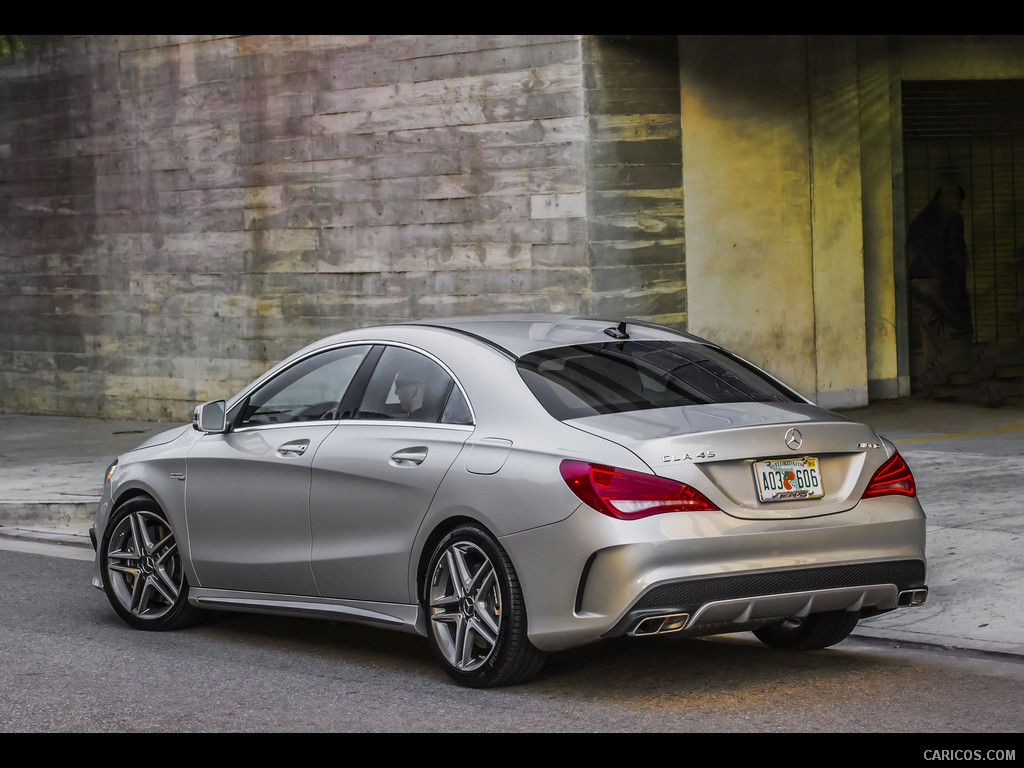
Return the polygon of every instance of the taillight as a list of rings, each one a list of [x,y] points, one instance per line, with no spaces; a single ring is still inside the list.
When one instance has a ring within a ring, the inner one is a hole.
[[[866,498],[888,495],[897,495],[916,496],[916,487],[913,475],[909,467],[897,451],[875,472],[861,497]]]
[[[561,475],[571,490],[585,503],[600,512],[619,519],[630,520],[668,512],[718,510],[716,506],[697,490],[687,485],[653,475],[604,465],[572,460],[563,460],[560,466]]]

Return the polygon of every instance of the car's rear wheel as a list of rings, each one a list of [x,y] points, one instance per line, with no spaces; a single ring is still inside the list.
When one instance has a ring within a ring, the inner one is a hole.
[[[771,647],[790,650],[811,650],[825,648],[841,642],[853,631],[859,620],[858,612],[836,611],[809,615],[803,618],[788,617],[783,621],[754,630],[754,635],[762,642]]]
[[[540,671],[546,655],[534,647],[527,637],[527,617],[525,603],[515,571],[508,555],[488,534],[473,526],[461,526],[444,537],[436,547],[428,568],[423,600],[428,620],[428,638],[435,656],[449,675],[459,684],[472,687],[486,687],[526,682]]]
[[[136,628],[151,630],[169,630],[183,627],[195,622],[198,611],[188,603],[188,585],[183,569],[177,542],[164,514],[152,499],[139,497],[123,503],[112,515],[100,543],[103,588],[112,606],[122,619]]]

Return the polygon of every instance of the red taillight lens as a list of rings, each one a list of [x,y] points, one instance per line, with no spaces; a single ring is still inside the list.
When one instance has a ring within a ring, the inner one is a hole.
[[[897,495],[916,496],[916,486],[911,470],[899,453],[895,452],[892,457],[875,472],[861,497],[866,498],[888,495]]]
[[[656,476],[614,467],[573,460],[561,461],[560,471],[569,488],[585,503],[602,513],[619,519],[630,520],[668,512],[715,510],[719,509],[702,494],[688,485]]]

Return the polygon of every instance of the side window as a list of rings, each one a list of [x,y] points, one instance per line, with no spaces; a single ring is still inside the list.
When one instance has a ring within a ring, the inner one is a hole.
[[[473,424],[472,414],[469,405],[461,391],[457,386],[453,386],[448,398],[441,416],[441,423],[469,425]]]
[[[284,371],[251,395],[239,422],[238,427],[333,419],[338,418],[338,409],[340,402],[363,360],[371,349],[368,345],[332,349],[305,359]]]
[[[468,423],[469,409],[450,375],[438,364],[424,355],[402,347],[386,347],[367,386],[365,394],[356,415],[358,419],[387,419],[435,423],[441,420],[442,413],[446,413],[445,423]],[[459,393],[451,410],[445,409],[453,392]],[[460,398],[464,407],[464,414],[457,413]]]

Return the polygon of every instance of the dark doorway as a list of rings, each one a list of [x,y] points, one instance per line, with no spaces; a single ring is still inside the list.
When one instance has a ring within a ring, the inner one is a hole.
[[[1008,80],[1004,81],[932,81],[903,83],[903,127],[907,210],[910,216],[923,209],[943,182],[949,180],[963,187],[966,193],[962,209],[968,252],[968,290],[972,299],[975,341],[1012,342],[1022,339],[1021,301],[1024,279],[1021,258],[1024,241],[1024,81]]]
[[[938,189],[964,189],[961,211],[967,250],[967,291],[970,296],[972,357],[970,376],[953,377],[953,384],[967,385],[998,376],[993,369],[1018,363],[1024,337],[1024,80],[962,80],[902,82],[902,106],[907,224],[932,201]],[[910,322],[910,346],[919,379],[922,371],[921,351],[926,345],[918,322]]]

